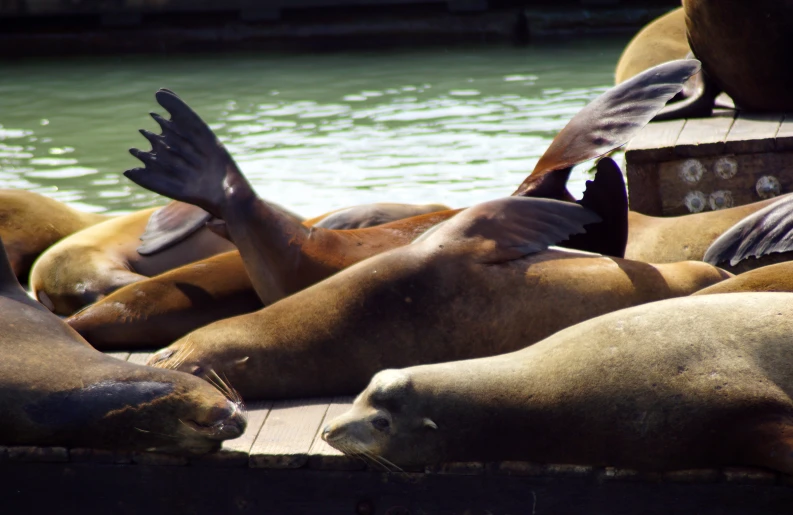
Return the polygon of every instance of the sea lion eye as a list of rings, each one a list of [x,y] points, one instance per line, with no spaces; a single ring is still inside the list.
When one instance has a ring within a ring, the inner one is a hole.
[[[388,429],[390,424],[386,418],[382,417],[375,417],[371,422],[372,426],[376,429],[380,431],[384,431]]]

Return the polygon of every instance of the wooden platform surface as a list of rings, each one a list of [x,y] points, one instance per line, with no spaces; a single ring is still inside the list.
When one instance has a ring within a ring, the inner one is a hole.
[[[707,210],[722,209],[750,203],[793,191],[793,113],[752,114],[729,109],[716,109],[711,117],[650,123],[627,145],[625,156],[631,209],[648,215],[659,216],[679,215]]]

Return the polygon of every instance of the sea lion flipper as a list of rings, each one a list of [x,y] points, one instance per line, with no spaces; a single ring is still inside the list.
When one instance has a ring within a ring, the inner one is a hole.
[[[710,245],[704,256],[703,261],[715,265],[729,262],[730,266],[734,266],[747,257],[759,257],[773,253],[793,251],[793,195],[787,195],[770,205],[744,218],[726,231]]]
[[[508,197],[483,203],[467,209],[415,241],[431,247],[450,249],[468,246],[472,255],[478,262],[495,263],[518,259],[529,254],[539,252],[566,239],[571,235],[583,232],[585,226],[601,221],[600,217],[591,211],[574,203],[539,198]]]
[[[0,297],[5,297],[28,305],[45,312],[49,314],[49,310],[43,305],[29,297],[19,282],[12,268],[4,244],[0,238]]]
[[[715,105],[716,98],[722,91],[715,82],[707,77],[705,71],[701,69],[700,73],[695,74],[686,81],[682,92],[683,96],[682,100],[670,102],[652,120],[659,121],[690,118],[699,118],[711,116]]]
[[[585,233],[576,234],[566,241],[561,243],[560,246],[617,257],[624,257],[628,236],[628,205],[627,192],[623,175],[619,167],[611,158],[605,157],[600,160],[597,165],[597,170],[594,180],[586,182],[586,189],[582,198],[577,203],[599,215],[602,221],[598,223],[587,226]]]
[[[698,60],[684,59],[665,63],[649,69],[607,91],[583,108],[558,134],[539,161],[531,174],[512,195],[537,196],[531,192],[540,186],[551,172],[559,171],[561,175],[575,165],[603,155],[625,144],[655,116],[673,96],[682,90],[684,82],[701,68]],[[563,198],[567,191],[561,190],[553,198]]]
[[[164,250],[182,241],[203,227],[213,216],[199,207],[179,201],[174,201],[154,212],[149,219],[145,230],[140,239],[142,243],[136,250],[140,255],[152,255]]]
[[[226,149],[206,123],[181,99],[171,91],[161,89],[156,94],[157,101],[171,114],[169,121],[157,115],[152,115],[161,127],[162,134],[158,135],[145,131],[140,131],[152,145],[152,151],[146,152],[131,148],[130,153],[144,163],[145,167],[128,170],[124,173],[129,179],[145,188],[176,200],[180,200],[200,207],[217,217],[221,218],[222,206],[231,192],[238,196],[253,195],[251,188]]]

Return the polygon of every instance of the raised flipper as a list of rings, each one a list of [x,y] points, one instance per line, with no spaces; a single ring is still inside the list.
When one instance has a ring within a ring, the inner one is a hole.
[[[746,217],[725,232],[711,244],[703,257],[703,261],[715,265],[728,262],[732,266],[749,257],[759,257],[773,253],[777,253],[793,251],[793,193],[782,197],[772,204]]]
[[[28,305],[45,312],[49,313],[48,309],[38,302],[29,297],[17,279],[12,267],[4,246],[2,240],[0,240],[0,297],[8,298]]]
[[[420,244],[430,248],[454,249],[465,246],[477,262],[492,264],[519,259],[527,255],[539,252],[566,239],[571,235],[584,232],[584,226],[600,221],[600,216],[574,203],[539,198],[507,197],[498,200],[482,203],[467,209],[416,240],[413,244]]]
[[[199,207],[179,201],[174,201],[154,212],[149,219],[145,230],[140,239],[143,243],[136,249],[140,255],[153,255],[182,241],[203,227],[213,216]]]
[[[627,192],[622,172],[619,167],[611,158],[605,157],[598,162],[594,181],[586,181],[586,189],[582,198],[577,203],[595,213],[601,218],[601,222],[588,225],[585,233],[574,235],[559,246],[618,257],[624,257],[628,236],[628,205]]]
[[[699,118],[711,116],[715,105],[716,97],[722,92],[716,83],[708,78],[705,71],[701,70],[686,81],[683,89],[679,95],[680,99],[670,101],[652,120],[659,121],[690,118]]]
[[[566,182],[573,166],[601,156],[625,144],[655,116],[673,96],[682,90],[684,81],[700,70],[700,62],[695,60],[676,60],[654,67],[612,88],[590,103],[575,116],[555,138],[535,167],[532,173],[512,195],[562,199],[572,199],[566,188]]]

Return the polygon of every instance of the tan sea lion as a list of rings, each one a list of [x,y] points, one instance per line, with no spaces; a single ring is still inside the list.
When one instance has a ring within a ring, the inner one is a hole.
[[[226,375],[245,398],[276,398],[350,394],[362,388],[374,373],[381,369],[485,356],[516,350],[582,320],[632,305],[688,294],[727,278],[728,274],[702,262],[655,265],[569,250],[546,248],[597,220],[596,214],[573,203],[521,197],[509,197],[471,207],[409,244],[358,263],[313,286],[254,313],[216,322],[193,332],[152,357],[150,364],[201,374],[211,369]]]
[[[43,253],[33,265],[30,278],[31,289],[40,301],[56,314],[69,315],[86,305],[94,302],[121,287],[180,266],[223,252],[234,249],[234,245],[205,228],[199,229],[168,248],[149,255],[141,255],[137,250],[141,243],[140,239],[152,215],[160,208],[152,208],[110,219],[78,232],[62,240]]]
[[[245,427],[245,415],[238,397],[228,390],[231,400],[207,382],[186,374],[154,369],[121,361],[94,350],[67,325],[28,296],[16,280],[0,240],[0,405],[0,445],[33,445],[148,450],[182,453],[202,453],[217,448],[221,441],[241,435]]]
[[[793,292],[793,261],[784,262],[765,266],[748,271],[719,283],[703,289],[692,295],[706,295],[722,293],[767,292]]]
[[[618,311],[575,325],[523,350],[494,357],[379,372],[356,399],[351,410],[330,423],[323,431],[323,439],[341,451],[399,465],[420,465],[452,461],[523,461],[621,467],[657,471],[735,466],[763,467],[793,475],[793,400],[793,294],[765,293],[706,296],[668,300]]]
[[[30,268],[36,258],[49,247],[66,236],[107,219],[106,215],[80,212],[58,201],[40,194],[24,190],[0,189],[0,237],[4,241],[12,269],[21,283],[27,284]]]
[[[618,62],[615,72],[615,83],[619,84],[650,68],[671,60],[684,59],[691,51],[687,42],[685,12],[681,6],[657,18],[644,27],[626,46]]]
[[[693,53],[701,62],[709,80],[714,82],[733,99],[739,108],[752,111],[767,111],[778,112],[793,111],[793,68],[787,65],[793,46],[790,40],[790,33],[793,28],[793,3],[788,1],[770,0],[747,1],[743,0],[684,0],[688,38]]]

